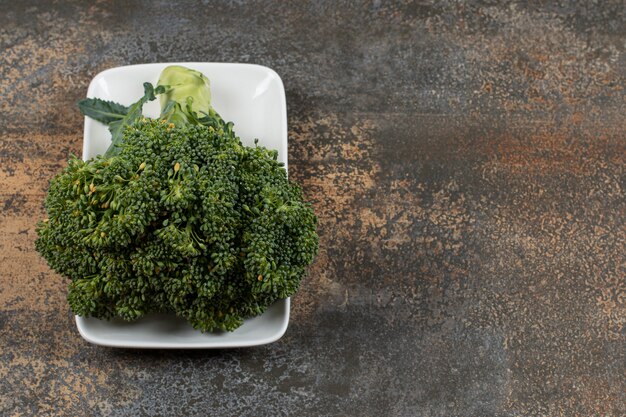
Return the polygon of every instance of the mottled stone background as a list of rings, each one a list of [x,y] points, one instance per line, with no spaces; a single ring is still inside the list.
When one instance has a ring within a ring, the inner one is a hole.
[[[190,3],[167,1],[40,2],[1,0],[0,25],[0,415],[321,416],[622,416],[626,414],[625,257],[626,75],[626,7],[624,1],[474,1],[365,2],[339,1],[285,2],[277,0]],[[289,330],[279,342],[256,348],[214,351],[139,351],[94,347],[80,338],[65,299],[66,281],[51,271],[33,249],[35,221],[44,216],[42,201],[50,178],[63,167],[70,153],[80,154],[83,121],[75,106],[94,74],[113,66],[160,61],[217,61],[258,63],[274,68],[284,80],[289,110],[290,175],[301,184],[320,217],[321,252],[294,300]]]

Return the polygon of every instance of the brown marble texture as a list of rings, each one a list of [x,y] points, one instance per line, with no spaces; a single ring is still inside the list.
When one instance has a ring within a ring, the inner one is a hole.
[[[626,7],[622,1],[422,1],[416,2],[284,1],[183,2],[161,1],[1,1],[0,21],[0,415],[5,416],[209,416],[626,416],[626,288],[625,224],[626,109]],[[96,73],[113,66],[159,61],[214,61],[259,63],[280,73],[288,95],[290,176],[300,183],[319,216],[320,252],[293,303],[288,333],[275,344],[239,350],[193,351],[147,351],[104,348],[88,344],[79,336],[65,298],[66,280],[52,272],[34,250],[35,222],[44,216],[42,203],[50,178],[63,167],[70,153],[80,154],[83,121],[75,105]]]

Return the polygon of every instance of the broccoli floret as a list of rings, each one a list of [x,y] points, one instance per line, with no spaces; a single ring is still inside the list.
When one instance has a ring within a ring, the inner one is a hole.
[[[244,147],[231,127],[212,111],[202,124],[173,124],[166,120],[140,119],[125,127],[122,140],[113,156],[99,156],[84,162],[75,158],[70,159],[67,168],[53,179],[45,203],[48,219],[38,223],[36,248],[54,270],[70,279],[68,301],[75,314],[107,319],[118,316],[130,321],[152,312],[174,312],[200,331],[233,330],[242,324],[244,317],[260,314],[275,301],[293,295],[317,250],[316,218],[309,204],[304,202],[300,188],[288,180],[285,169],[277,160],[277,152],[260,146]]]

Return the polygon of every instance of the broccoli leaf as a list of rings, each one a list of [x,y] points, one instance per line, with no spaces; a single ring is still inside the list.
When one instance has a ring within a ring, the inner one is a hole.
[[[155,89],[151,84],[146,82],[144,85],[144,96],[135,103],[128,107],[128,111],[123,118],[109,122],[109,129],[112,135],[111,144],[105,153],[108,156],[119,154],[120,149],[119,145],[123,139],[123,134],[125,127],[132,124],[142,116],[142,112],[143,106],[146,102],[155,100],[157,94],[163,94],[167,89],[163,86],[157,86]]]
[[[78,102],[78,106],[82,114],[102,123],[107,124],[123,119],[125,115],[127,115],[130,108],[117,103],[96,98],[87,98]]]
[[[188,116],[182,109],[180,103],[170,100],[164,107],[161,113],[160,118],[165,120],[178,126],[182,126],[191,122]]]
[[[111,144],[104,155],[114,155],[119,153],[119,145],[122,140],[124,128],[138,120],[142,115],[142,110],[145,103],[156,99],[156,95],[165,93],[167,90],[165,86],[157,86],[155,89],[152,84],[146,82],[144,84],[144,96],[140,98],[137,102],[128,107],[117,103],[96,98],[89,98],[79,101],[78,106],[82,114],[100,122],[107,124],[112,135]]]

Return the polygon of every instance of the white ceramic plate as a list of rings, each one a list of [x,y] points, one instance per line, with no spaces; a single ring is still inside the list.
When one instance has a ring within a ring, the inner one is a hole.
[[[143,82],[150,82],[155,86],[161,71],[168,65],[183,65],[201,72],[211,80],[212,105],[223,118],[234,123],[234,129],[245,145],[253,145],[255,137],[259,139],[259,144],[278,151],[278,159],[287,166],[287,121],[285,93],[281,78],[272,70],[259,65],[224,63],[156,63],[118,67],[99,73],[90,83],[87,96],[110,100],[126,105],[133,103],[143,95]],[[77,327],[82,337],[95,344],[118,347],[145,348],[219,348],[252,346],[270,343],[279,339],[285,332],[288,325],[290,302],[289,298],[275,302],[263,315],[245,320],[244,324],[234,332],[204,333],[195,330],[183,320],[172,315],[150,315],[134,322],[119,320],[107,321],[76,316]],[[110,143],[110,135],[106,126],[86,117],[84,131],[83,160],[105,152]],[[159,99],[144,105],[144,116],[157,117],[159,113]]]

